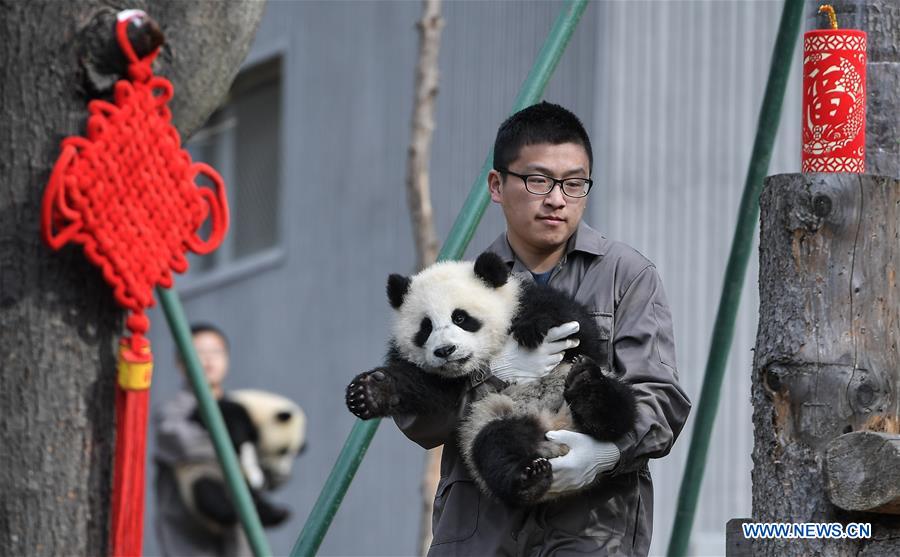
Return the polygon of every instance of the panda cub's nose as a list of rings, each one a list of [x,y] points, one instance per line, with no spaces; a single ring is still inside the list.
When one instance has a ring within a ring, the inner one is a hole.
[[[434,350],[434,355],[440,358],[446,358],[452,354],[456,349],[456,345],[444,345]]]

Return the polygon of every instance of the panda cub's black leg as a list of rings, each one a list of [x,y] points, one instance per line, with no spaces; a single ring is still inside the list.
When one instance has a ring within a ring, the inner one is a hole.
[[[192,490],[196,507],[199,512],[216,523],[226,527],[235,525],[238,521],[237,511],[228,494],[225,484],[220,480],[209,478],[201,478],[193,485]],[[261,524],[266,527],[278,525],[290,516],[290,512],[287,508],[272,504],[255,490],[250,490]]]
[[[579,431],[586,433],[599,440],[610,441],[616,440],[633,428],[636,421],[636,405],[634,393],[630,386],[610,375],[602,367],[586,356],[578,356],[567,377],[564,396],[571,410],[574,421]]]
[[[210,478],[201,478],[192,485],[192,493],[197,511],[215,522],[224,526],[231,526],[237,523],[238,517],[234,506],[227,492],[226,487],[222,481]]]
[[[263,496],[255,490],[251,490],[251,494],[261,523],[265,527],[275,526],[283,522],[290,516],[290,510],[285,507],[280,506],[270,502]]]
[[[498,419],[488,423],[477,435],[472,445],[472,459],[478,474],[493,494],[504,502],[513,505],[528,505],[538,502],[550,486],[552,478],[552,470],[548,460],[540,456],[537,449],[544,440],[544,431],[534,418],[524,416],[522,417]]]

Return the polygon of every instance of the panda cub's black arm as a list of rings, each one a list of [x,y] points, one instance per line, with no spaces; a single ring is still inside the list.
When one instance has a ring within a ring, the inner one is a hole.
[[[398,356],[396,350],[390,349],[385,365],[358,375],[346,388],[346,404],[351,413],[362,419],[368,419],[406,414],[421,415],[456,411],[466,378],[448,379],[427,372],[416,365]]]
[[[585,355],[599,362],[606,361],[606,353],[599,328],[587,307],[575,300],[569,295],[551,286],[525,282],[520,297],[520,307],[510,327],[510,332],[520,345],[532,349],[541,344],[550,328],[572,321],[579,322],[580,330],[570,337],[580,341],[580,345],[565,352],[566,360],[571,360],[578,355]]]

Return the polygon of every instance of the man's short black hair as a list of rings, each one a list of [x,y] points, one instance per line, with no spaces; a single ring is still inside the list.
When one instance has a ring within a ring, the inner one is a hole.
[[[218,327],[210,323],[203,322],[192,323],[190,327],[192,338],[199,334],[208,332],[218,335],[224,342],[226,349],[230,349],[230,343],[226,334]]]
[[[593,158],[590,140],[586,131],[580,120],[570,111],[561,106],[544,101],[517,112],[504,121],[498,130],[494,146],[493,163],[495,169],[507,169],[510,164],[517,159],[523,146],[546,143],[557,145],[565,143],[574,143],[583,146],[587,154],[591,171],[593,164]]]

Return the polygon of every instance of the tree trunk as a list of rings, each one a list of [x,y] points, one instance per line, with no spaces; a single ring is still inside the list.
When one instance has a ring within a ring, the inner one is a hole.
[[[887,177],[847,174],[788,174],[768,178],[761,199],[760,275],[760,317],[754,365],[752,394],[755,435],[753,481],[753,521],[762,522],[871,522],[873,539],[754,540],[754,555],[900,555],[900,524],[895,516],[844,511],[829,502],[825,479],[825,461],[828,448],[840,435],[856,431],[881,431],[897,434],[898,402],[894,389],[900,379],[900,294],[896,281],[900,265],[900,181]]]
[[[114,427],[115,342],[122,333],[122,315],[99,271],[90,265],[78,247],[52,252],[40,241],[39,218],[43,191],[63,137],[85,133],[86,103],[92,96],[108,94],[124,63],[113,38],[116,9],[101,1],[59,2],[0,1],[0,238],[0,406],[3,410],[0,439],[0,555],[105,555],[107,547]],[[176,124],[183,133],[196,129],[218,105],[245,56],[263,8],[263,3],[153,2],[134,1],[128,7],[145,9],[160,25],[167,41],[153,69],[174,82],[175,98],[171,104]]]

